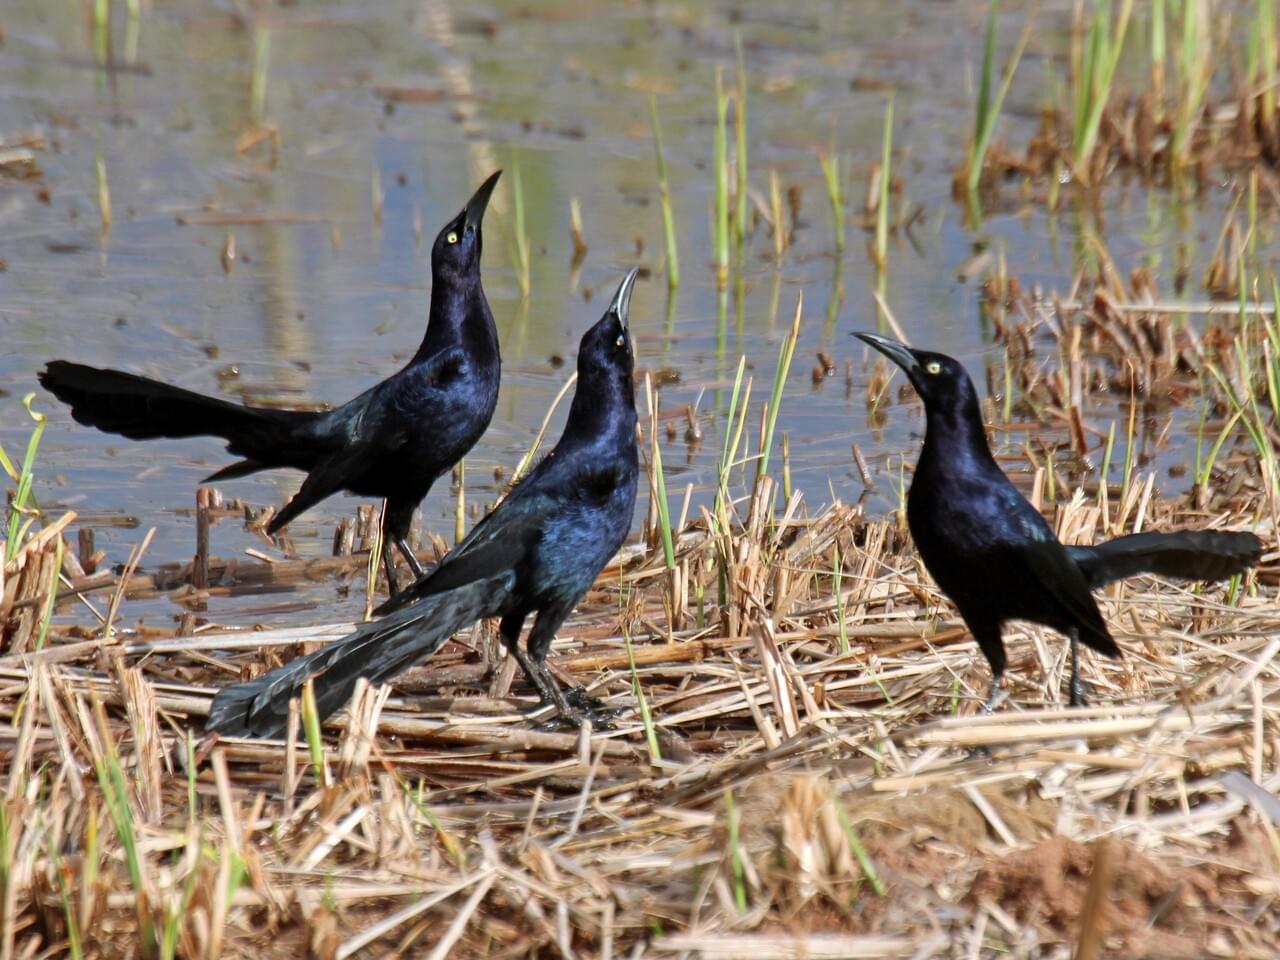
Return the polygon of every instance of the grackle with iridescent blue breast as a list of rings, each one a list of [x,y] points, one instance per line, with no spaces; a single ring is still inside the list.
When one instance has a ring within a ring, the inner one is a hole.
[[[630,527],[636,498],[638,470],[632,346],[626,321],[636,270],[625,277],[603,318],[584,335],[580,344],[576,391],[561,438],[554,448],[434,570],[378,609],[384,617],[327,646],[256,679],[224,689],[215,698],[205,729],[232,736],[278,737],[284,732],[290,698],[298,697],[307,679],[312,677],[319,715],[326,717],[347,702],[361,676],[375,684],[384,682],[436,652],[455,632],[484,617],[499,617],[504,642],[540,695],[568,719],[577,713],[544,664],[556,631],[624,541]],[[531,613],[536,615],[523,651],[519,645],[523,625]]]
[[[913,349],[884,337],[861,333],[856,335],[901,367],[924,402],[927,422],[925,440],[908,495],[907,522],[928,572],[957,607],[993,671],[989,708],[994,705],[1007,661],[1000,629],[1010,619],[1044,624],[1068,636],[1071,645],[1070,696],[1073,706],[1085,703],[1078,670],[1079,642],[1114,658],[1121,654],[1090,592],[1120,578],[1146,573],[1204,581],[1227,579],[1258,563],[1263,543],[1250,532],[1196,531],[1134,534],[1090,546],[1063,546],[1042,516],[1018,491],[999,468],[989,449],[976,391],[965,369],[950,356]]]

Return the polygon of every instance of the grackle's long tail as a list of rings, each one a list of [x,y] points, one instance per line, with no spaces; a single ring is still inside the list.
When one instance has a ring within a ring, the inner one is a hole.
[[[279,738],[285,733],[289,700],[300,695],[307,679],[313,677],[317,711],[322,721],[348,701],[361,676],[376,685],[434,654],[458,630],[483,617],[497,615],[515,583],[510,571],[427,597],[376,622],[365,624],[348,636],[251,681],[225,688],[216,695],[204,729],[229,736]]]
[[[1084,573],[1091,589],[1096,589],[1114,581],[1140,574],[1148,574],[1192,580],[1218,581],[1242,572],[1257,563],[1262,551],[1262,544],[1258,537],[1248,532],[1220,531],[1180,531],[1169,533],[1143,533],[1124,536],[1092,546],[1066,546],[1068,553]]]
[[[230,452],[246,459],[213,475],[221,480],[273,466],[296,466],[306,470],[309,464],[293,462],[305,446],[296,440],[298,429],[318,417],[316,413],[256,408],[206,396],[137,375],[59,360],[50,362],[39,375],[40,383],[71,408],[72,417],[79,423],[136,440],[213,436],[227,440]]]

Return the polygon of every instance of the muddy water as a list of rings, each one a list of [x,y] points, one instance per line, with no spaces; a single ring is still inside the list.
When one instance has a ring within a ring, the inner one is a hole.
[[[950,198],[950,176],[966,145],[986,2],[665,4],[377,2],[263,6],[257,23],[242,19],[239,5],[193,0],[147,2],[137,22],[117,3],[103,47],[83,4],[72,0],[9,0],[0,11],[0,141],[43,133],[39,183],[0,183],[0,443],[19,453],[30,424],[19,402],[44,360],[60,357],[133,370],[204,392],[276,403],[341,402],[396,368],[414,351],[426,320],[430,237],[491,169],[508,169],[486,222],[485,285],[503,337],[504,381],[494,425],[468,460],[468,501],[477,508],[494,495],[494,469],[518,461],[571,368],[575,344],[626,267],[638,262],[655,270],[634,296],[633,317],[641,367],[678,377],[660,392],[664,411],[698,402],[703,443],[663,442],[673,500],[689,482],[704,491],[720,448],[726,381],[743,353],[756,380],[753,424],[798,295],[806,297],[802,336],[779,426],[790,438],[793,479],[812,507],[861,494],[849,447],[857,440],[878,472],[912,445],[919,410],[892,404],[882,433],[867,425],[865,354],[848,333],[875,326],[874,275],[861,213],[869,166],[879,158],[886,92],[895,91],[895,162],[906,207],[922,210],[911,229],[892,238],[884,295],[913,340],[958,355],[975,371],[996,359],[974,285],[956,277],[979,241],[1002,253],[1022,280],[1064,290],[1086,249],[1077,216],[1046,217],[1010,192],[975,233]],[[44,393],[35,402],[51,419],[38,459],[37,495],[46,507],[74,507],[115,564],[151,525],[157,530],[143,567],[191,557],[193,488],[227,458],[213,439],[134,444],[79,427]],[[719,297],[710,264],[713,65],[732,66],[734,30],[741,32],[749,81],[749,183],[765,199],[770,169],[799,196],[798,229],[781,265],[774,266],[770,230],[761,222],[748,240],[741,282]],[[1211,190],[1196,209],[1177,208],[1167,197],[1120,185],[1107,195],[1102,231],[1116,263],[1171,271],[1173,245],[1184,243],[1200,265],[1229,194]],[[300,622],[354,615],[357,602],[328,583],[280,596],[216,599],[208,615],[223,622]],[[1001,127],[1012,143],[1026,139],[1043,93],[1044,58],[1061,55],[1068,4],[1048,4]],[[647,103],[656,94],[666,135],[684,281],[671,300],[661,273],[662,235]],[[328,555],[335,526],[358,502],[339,495],[307,514],[290,531],[299,556]],[[837,149],[848,200],[847,248],[838,256],[816,151]],[[511,169],[519,165],[531,248],[531,294],[522,299],[516,274]],[[300,479],[284,471],[225,484],[226,496],[279,505]],[[235,557],[248,548],[284,555],[232,520],[213,526],[212,553]],[[451,536],[455,494],[442,482],[423,505],[420,526]],[[94,164],[102,156],[115,223],[102,236]],[[128,617],[168,625],[177,608],[161,600],[131,605]],[[589,251],[575,269],[568,217],[577,198]],[[278,131],[278,157],[267,140],[238,151],[236,141],[261,122]],[[816,384],[810,373],[820,349],[835,361],[836,375]],[[890,508],[893,467],[870,500],[871,511]],[[1189,440],[1175,436],[1166,456],[1188,460]],[[1006,48],[1020,23],[1010,15],[1001,32]],[[263,221],[226,223],[213,214],[243,214]],[[233,236],[236,260],[227,271],[221,255]]]

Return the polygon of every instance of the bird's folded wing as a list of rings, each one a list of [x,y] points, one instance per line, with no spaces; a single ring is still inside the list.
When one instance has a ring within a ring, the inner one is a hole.
[[[1047,594],[1059,603],[1065,616],[1081,631],[1081,639],[1096,650],[1117,657],[1120,651],[1108,631],[1090,591],[1088,582],[1062,545],[1055,540],[1024,545],[1020,550],[1027,568],[1041,584]]]
[[[553,510],[552,497],[544,493],[536,493],[531,496],[511,497],[481,521],[461,543],[450,552],[432,572],[381,605],[375,612],[380,615],[399,609],[423,597],[449,590],[473,581],[491,578],[505,571],[517,569],[533,550],[541,536],[544,519]]]

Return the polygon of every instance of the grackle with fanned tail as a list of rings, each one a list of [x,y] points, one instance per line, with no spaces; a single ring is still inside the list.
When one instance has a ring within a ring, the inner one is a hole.
[[[130,373],[55,360],[38,376],[42,384],[69,407],[76,422],[136,440],[209,436],[225,438],[229,453],[243,458],[206,478],[210,481],[237,478],[268,469],[290,467],[308,473],[298,492],[271,521],[267,531],[273,535],[298,515],[339,490],[385,499],[383,560],[392,594],[397,588],[391,550],[397,545],[417,577],[424,570],[406,543],[415,510],[435,482],[470,450],[488,428],[496,403],[501,370],[496,327],[481,284],[482,218],[500,172],[493,173],[437,236],[432,247],[432,286],[427,330],[416,353],[404,368],[345,404],[329,411],[315,412],[252,407],[210,397]]]

